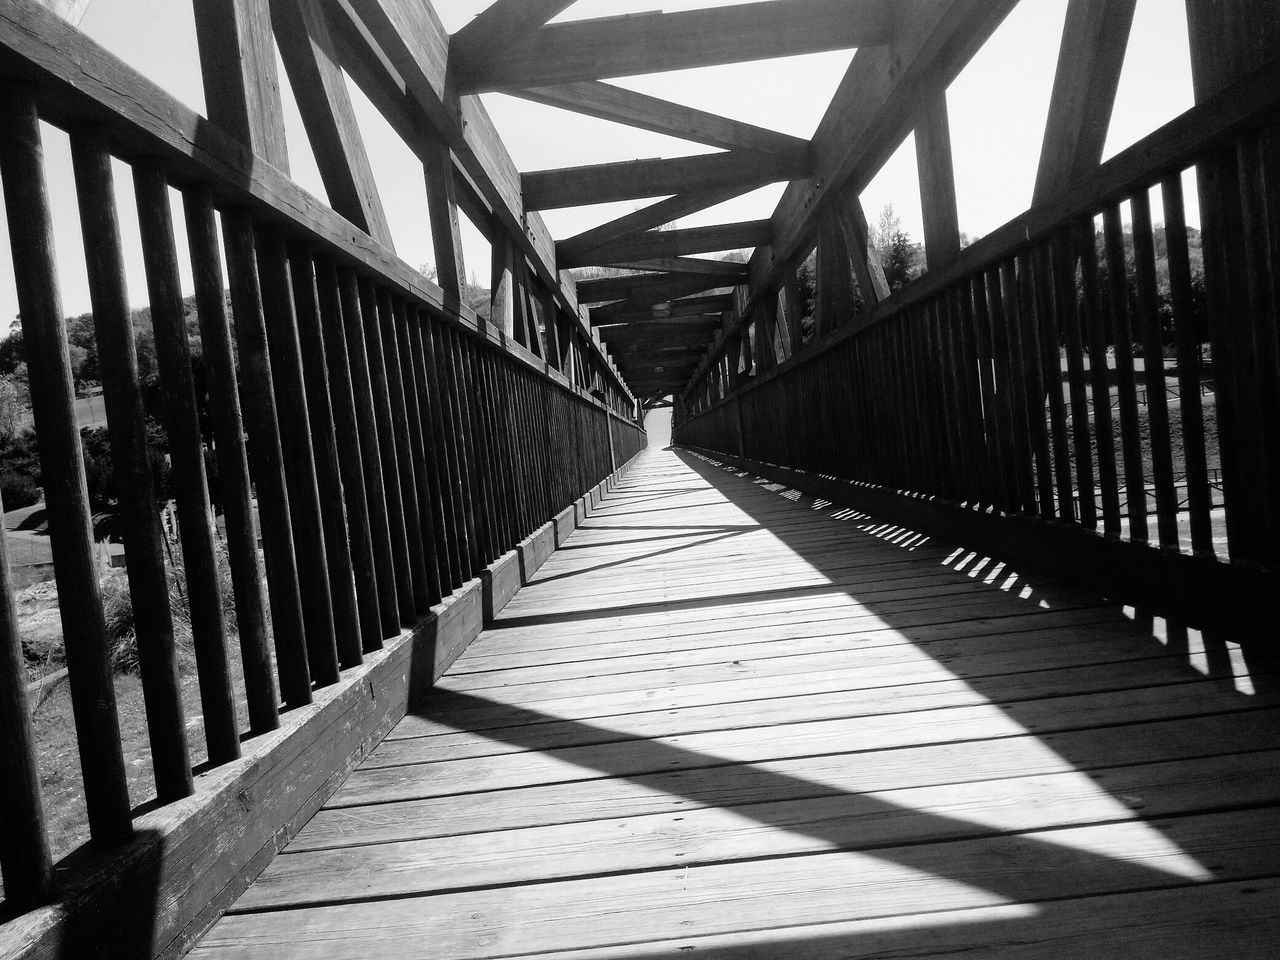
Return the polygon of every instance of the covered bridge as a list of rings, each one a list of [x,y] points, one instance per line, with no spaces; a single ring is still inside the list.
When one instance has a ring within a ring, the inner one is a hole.
[[[77,30],[78,0],[0,2],[0,178],[61,621],[75,749],[62,752],[83,802],[86,842],[68,848],[32,685],[8,566],[0,549],[0,958],[654,958],[1051,957],[1274,957],[1280,937],[1280,721],[1274,679],[1280,582],[1280,5],[1273,0],[1164,0],[1165,16],[1186,18],[1194,106],[1102,162],[1138,0],[1068,0],[1031,207],[969,246],[961,243],[947,88],[1018,6],[1017,0],[775,0],[577,20],[572,0],[495,0],[451,35],[429,0],[194,0],[205,113],[197,113]],[[811,140],[633,91],[617,77],[842,50],[849,64]],[[519,171],[479,96],[494,91],[690,141],[709,154]],[[73,192],[127,572],[109,574],[95,531],[64,307],[68,236],[55,211]],[[913,132],[927,269],[889,277],[858,197]],[[421,164],[435,277],[397,256],[389,223],[403,201],[381,190],[357,117],[356,89]],[[137,677],[115,675],[104,597],[108,576],[131,605]],[[778,182],[781,200],[763,219],[673,227],[676,221]],[[327,201],[291,180],[282,90],[291,90]],[[554,238],[538,211],[643,200],[617,219]],[[487,292],[463,266],[468,221],[492,252]],[[673,444],[649,444],[645,426],[671,407]],[[57,181],[45,146],[67,139],[71,176]],[[139,366],[141,334],[153,336],[155,377]],[[132,231],[143,263],[130,297]]]

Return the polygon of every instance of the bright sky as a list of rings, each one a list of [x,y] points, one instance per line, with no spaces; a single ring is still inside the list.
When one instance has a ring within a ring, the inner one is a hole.
[[[961,229],[976,239],[1024,211],[1030,200],[1067,0],[1024,0],[948,91]],[[849,51],[687,71],[612,81],[644,92],[803,137],[811,136],[853,54]],[[640,158],[712,152],[709,148],[501,95],[484,95],[485,102],[520,170],[529,170]],[[1136,141],[1192,105],[1184,0],[1140,0],[1107,148],[1108,156]],[[93,0],[80,29],[197,111],[204,110],[190,0]],[[417,266],[433,260],[420,165],[352,84],[356,107],[400,257]],[[46,126],[46,145],[65,311],[74,315],[89,309],[66,138]],[[864,207],[873,223],[884,204],[893,203],[907,231],[918,239],[922,232],[913,143],[909,138],[862,195]],[[668,11],[745,2],[749,0],[580,0],[559,19],[605,16],[661,8]],[[776,184],[680,221],[682,226],[767,217],[783,189]],[[323,198],[324,191],[290,94],[286,91],[286,117],[292,175],[302,186]],[[544,213],[554,236],[562,238],[637,208],[640,201]],[[116,166],[133,301],[146,301],[126,168]],[[17,312],[6,233],[0,239],[0,318],[13,318]],[[486,5],[486,0],[435,0],[447,28],[456,31]],[[488,250],[477,230],[463,226],[468,272],[487,285]]]

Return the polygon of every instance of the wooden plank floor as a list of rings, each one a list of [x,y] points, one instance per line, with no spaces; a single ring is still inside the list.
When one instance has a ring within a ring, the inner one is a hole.
[[[193,952],[200,960],[538,957],[568,960],[705,957],[760,960],[949,955],[1051,958],[1276,957],[1280,934],[1280,712],[1269,678],[1250,674],[1240,651],[1142,623],[1064,582],[1040,580],[680,453],[651,451],[459,661],[427,701],[383,742]]]

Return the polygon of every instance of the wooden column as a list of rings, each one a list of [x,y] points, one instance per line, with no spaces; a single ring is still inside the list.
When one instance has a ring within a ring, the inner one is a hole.
[[[437,271],[437,282],[443,290],[447,301],[460,302],[466,280],[460,235],[459,213],[455,194],[453,164],[450,149],[443,139],[433,135],[427,138],[427,147],[424,151],[424,168],[431,232]]]
[[[36,744],[26,692],[27,677],[18,625],[4,533],[0,528],[0,729],[5,730],[0,742],[0,820],[5,826],[0,832],[0,868],[4,880],[6,906],[19,912],[47,903],[53,895],[53,870],[36,760]]]
[[[103,391],[107,411],[113,466],[117,477],[118,507],[123,523],[129,587],[158,798],[166,802],[189,795],[193,788],[162,537],[145,425],[133,326],[129,308],[111,162],[103,131],[74,132],[71,142]]]
[[[193,4],[208,118],[248,146],[254,154],[288,174],[288,159],[270,13],[270,0],[201,0]]]
[[[1268,218],[1274,231],[1280,209],[1280,145],[1273,134],[1247,137],[1240,149],[1223,150],[1198,166],[1205,274],[1216,387],[1217,416],[1231,558],[1273,563],[1280,557],[1280,512],[1273,494],[1280,479],[1280,460],[1274,416],[1280,371],[1276,353],[1276,318],[1265,248],[1268,241]],[[1280,7],[1241,0],[1187,0],[1193,86],[1197,102],[1203,102],[1272,58],[1280,47]]]
[[[853,302],[849,255],[833,212],[827,212],[822,221],[818,245],[816,285],[817,289],[816,322],[816,336],[821,337],[852,318]]]
[[[1071,0],[1067,13],[1032,203],[1039,204],[1068,187],[1073,181],[1097,166],[1101,162],[1137,0]]]
[[[185,192],[184,205],[204,363],[209,373],[208,382],[229,564],[236,603],[236,614],[251,733],[259,734],[278,728],[279,699],[272,673],[257,532],[253,516],[253,500],[245,439],[245,425],[239,394],[239,376],[232,344],[216,218],[209,189],[196,187]]]
[[[28,359],[33,411],[39,445],[74,715],[91,835],[101,843],[122,842],[132,836],[131,815],[114,689],[109,662],[81,448],[74,410],[74,394],[57,272],[51,216],[43,170],[43,151],[34,96],[26,87],[6,86],[0,93],[0,171],[9,228],[17,296]]]
[[[509,339],[515,339],[517,303],[519,299],[515,289],[514,267],[516,254],[514,242],[504,231],[498,230],[491,241],[491,301],[490,322]]]
[[[954,259],[960,251],[958,214],[946,94],[945,89],[939,89],[924,98],[917,120],[915,139],[919,184],[924,223],[925,247],[928,269],[934,269]]]
[[[361,133],[338,60],[322,6],[312,0],[270,0],[272,23],[281,55],[331,207],[390,250],[394,247]]]

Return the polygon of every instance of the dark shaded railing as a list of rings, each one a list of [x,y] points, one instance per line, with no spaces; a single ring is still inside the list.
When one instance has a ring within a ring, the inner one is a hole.
[[[596,397],[462,308],[447,308],[438,288],[235,143],[83,39],[73,49],[0,21],[0,164],[38,439],[89,825],[94,843],[112,845],[129,839],[139,797],[129,797],[63,316],[41,138],[42,119],[69,131],[114,467],[117,477],[152,764],[160,804],[189,796],[193,783],[165,564],[126,285],[112,160],[124,160],[132,172],[156,345],[209,767],[239,758],[243,739],[278,728],[281,708],[298,708],[409,626],[634,456],[645,443],[633,400],[594,355]],[[7,914],[50,901],[53,881],[11,586],[0,533],[0,850]],[[180,193],[209,394],[197,395],[170,196]],[[214,450],[231,584],[228,597],[218,574],[217,542],[206,474],[206,446]],[[249,730],[239,728],[223,610],[233,600]],[[200,404],[207,403],[212,433],[202,431]]]
[[[1275,162],[1275,116],[1280,104],[1280,64],[1273,63],[1112,159],[1062,196],[1033,209],[903,290],[801,350],[774,370],[744,369],[736,384],[715,366],[685,394],[675,429],[677,443],[848,482],[863,500],[919,524],[942,524],[955,536],[990,537],[1029,560],[1061,565],[1115,593],[1154,603],[1204,624],[1230,624],[1242,638],[1272,640],[1267,601],[1280,581],[1280,460],[1280,361],[1277,354],[1276,243],[1280,233],[1280,171]],[[1205,305],[1198,308],[1188,242],[1184,171],[1194,168],[1200,181]],[[1161,309],[1152,198],[1162,206],[1168,277],[1165,309]],[[1169,382],[1176,381],[1177,417],[1171,417]],[[1226,540],[1226,556],[1215,554],[1215,529]],[[1212,488],[1220,465],[1222,497]],[[1133,225],[1127,236],[1122,205]],[[1206,339],[1211,366],[1201,360]]]

